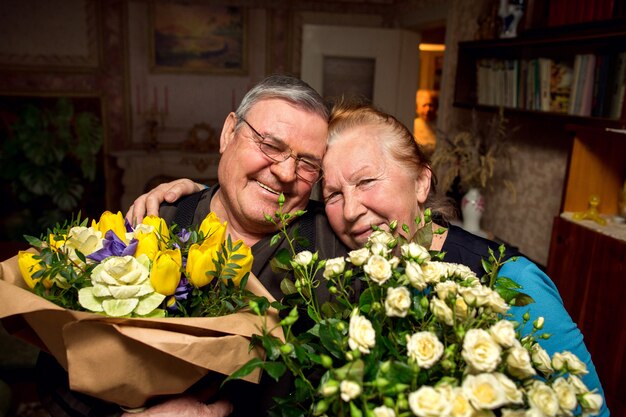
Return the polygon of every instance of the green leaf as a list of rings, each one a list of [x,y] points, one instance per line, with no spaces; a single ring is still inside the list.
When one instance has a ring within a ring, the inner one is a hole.
[[[327,323],[320,324],[319,332],[320,340],[323,346],[327,349],[329,353],[338,358],[344,358],[344,351],[343,353],[341,342],[343,338],[340,332],[336,328],[335,326]]]
[[[248,375],[255,370],[263,367],[264,361],[259,358],[253,358],[229,376],[222,382],[222,387],[226,381],[237,379],[240,379]]]
[[[278,381],[282,375],[286,372],[287,368],[285,364],[281,362],[266,362],[263,364],[263,368],[268,374],[271,377],[276,381]]]
[[[281,282],[280,287],[281,291],[286,295],[289,295],[297,293],[297,290],[295,284],[288,278],[284,278]]]
[[[527,305],[535,302],[533,298],[528,295],[524,293],[518,293],[510,302],[511,305],[518,306],[518,307]]]

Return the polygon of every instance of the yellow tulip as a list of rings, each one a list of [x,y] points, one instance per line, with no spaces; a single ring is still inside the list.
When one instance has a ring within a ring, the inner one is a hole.
[[[34,288],[36,284],[41,278],[33,278],[33,275],[37,272],[43,269],[39,262],[41,261],[33,258],[36,254],[31,252],[25,251],[18,251],[18,263],[19,269],[24,280],[28,287],[32,289]],[[45,279],[43,283],[46,288],[51,289],[52,283],[49,279]]]
[[[196,287],[200,288],[208,284],[213,280],[214,276],[205,274],[209,271],[215,271],[215,265],[213,259],[216,258],[217,251],[221,249],[219,245],[209,245],[205,243],[201,245],[193,244],[189,250],[188,255],[186,269],[189,281]]]
[[[169,249],[158,253],[153,263],[150,275],[150,280],[156,292],[166,296],[174,294],[180,281],[181,275],[182,256],[180,249]]]
[[[207,215],[203,221],[200,226],[199,231],[203,233],[206,238],[203,244],[205,243],[211,245],[221,245],[224,241],[226,233],[227,222],[221,223],[219,218],[212,212]]]
[[[142,223],[153,227],[156,233],[157,233],[166,241],[170,240],[169,230],[165,221],[165,220],[157,216],[151,215],[145,217]]]
[[[116,215],[109,211],[105,211],[101,216],[99,222],[92,221],[92,227],[97,230],[99,230],[102,234],[104,236],[108,230],[112,230],[123,242],[127,242],[126,237],[126,230],[124,218],[119,210]]]
[[[67,236],[66,235],[62,235],[62,239],[58,240],[55,239],[55,235],[53,234],[49,234],[49,243],[51,248],[57,250],[64,245],[67,240]]]
[[[135,233],[135,237],[138,241],[134,257],[137,258],[144,253],[151,261],[154,261],[160,249],[159,239],[156,234],[152,232],[148,233],[138,232],[140,233]]]
[[[243,276],[251,270],[253,259],[251,248],[240,240],[235,241],[237,242],[233,242],[233,248],[237,247],[239,244],[239,248],[229,254],[229,258],[227,263],[233,263],[238,264],[241,268],[235,270],[236,274],[232,279],[233,283],[238,286]],[[234,255],[239,255],[234,258],[233,260]],[[244,258],[240,258],[241,255]]]

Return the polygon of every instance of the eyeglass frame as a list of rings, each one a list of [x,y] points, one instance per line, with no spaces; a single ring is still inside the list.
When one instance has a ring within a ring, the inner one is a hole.
[[[280,155],[285,158],[281,160],[269,155],[263,150],[262,145],[266,143],[267,138],[259,132],[242,116],[237,116],[237,118],[244,122],[260,140],[255,142],[260,152],[272,161],[276,163],[285,162],[287,159],[292,158],[296,161],[295,174],[298,178],[310,184],[314,184],[320,181],[323,176],[323,170],[321,166],[316,163],[301,158],[296,155],[290,147],[286,145],[286,150],[282,151]],[[310,165],[318,169],[318,177],[315,181],[311,181],[301,176],[298,172],[299,162]]]

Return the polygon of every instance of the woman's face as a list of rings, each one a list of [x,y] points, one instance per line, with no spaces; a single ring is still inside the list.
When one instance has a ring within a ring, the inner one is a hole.
[[[421,213],[418,205],[425,202],[430,186],[430,171],[425,169],[419,179],[415,179],[415,173],[409,172],[386,152],[381,144],[381,131],[373,126],[368,125],[345,130],[329,145],[323,161],[324,176],[323,193],[328,219],[334,231],[347,246],[354,249],[362,247],[366,243],[374,225],[386,230],[392,220],[397,220],[400,227],[403,223],[410,227],[411,233],[415,231],[415,218]]]

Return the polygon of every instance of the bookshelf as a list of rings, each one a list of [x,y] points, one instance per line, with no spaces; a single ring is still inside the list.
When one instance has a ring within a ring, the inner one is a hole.
[[[551,117],[570,118],[572,122],[617,127],[626,125],[626,19],[621,18],[612,20],[588,22],[572,25],[525,30],[518,38],[459,42],[454,102],[455,106],[465,108],[491,109],[503,107],[512,111],[539,114]]]

